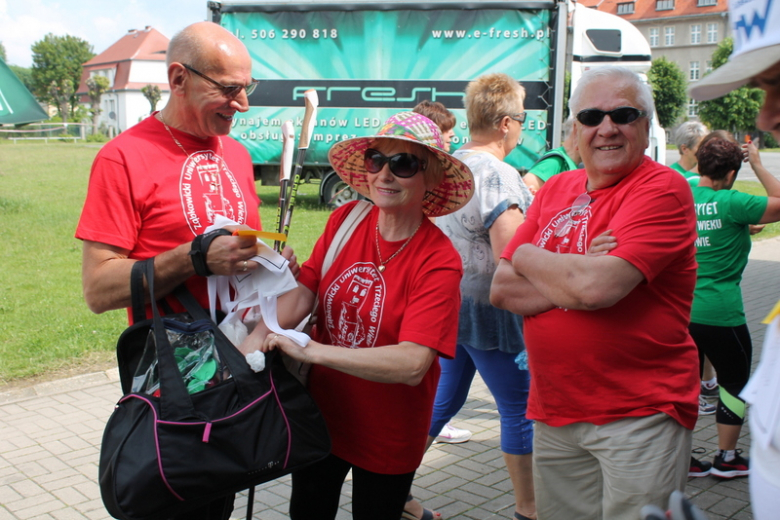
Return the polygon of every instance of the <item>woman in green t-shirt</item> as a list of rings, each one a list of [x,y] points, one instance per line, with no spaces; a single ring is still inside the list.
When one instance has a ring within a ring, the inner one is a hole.
[[[752,344],[745,317],[740,284],[751,246],[749,225],[780,221],[780,183],[762,165],[756,147],[751,143],[744,145],[752,168],[768,193],[768,197],[755,196],[731,190],[744,157],[743,151],[737,143],[720,138],[704,141],[697,154],[700,179],[698,186],[693,188],[698,232],[696,259],[699,265],[689,330],[699,349],[700,363],[707,355],[717,372],[720,391],[716,415],[719,449],[712,464],[705,461],[697,461],[700,477],[711,473],[724,479],[749,475],[749,461],[735,448],[745,416],[745,403],[739,396],[750,375]]]

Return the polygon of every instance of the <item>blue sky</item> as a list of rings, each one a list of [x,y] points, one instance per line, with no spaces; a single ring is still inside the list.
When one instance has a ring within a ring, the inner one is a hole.
[[[61,37],[68,34],[81,38],[93,45],[93,51],[97,54],[103,51],[120,38],[130,29],[143,29],[148,24],[169,38],[185,26],[207,18],[206,0],[0,0],[0,40],[6,49],[9,64],[27,67],[32,66],[31,47],[33,43],[42,39],[48,32]]]

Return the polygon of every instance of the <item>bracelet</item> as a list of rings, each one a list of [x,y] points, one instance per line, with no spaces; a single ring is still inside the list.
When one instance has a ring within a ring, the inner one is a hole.
[[[193,239],[190,252],[188,254],[191,258],[196,275],[207,277],[214,273],[208,267],[206,259],[207,253],[212,241],[219,236],[229,236],[233,234],[225,229],[221,228],[197,236]]]

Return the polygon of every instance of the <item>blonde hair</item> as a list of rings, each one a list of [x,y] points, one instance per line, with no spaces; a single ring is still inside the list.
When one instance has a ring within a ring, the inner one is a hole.
[[[470,134],[496,129],[499,123],[503,117],[513,115],[521,111],[525,96],[525,90],[520,83],[506,74],[500,73],[494,73],[481,76],[469,83],[466,89],[464,98]]]

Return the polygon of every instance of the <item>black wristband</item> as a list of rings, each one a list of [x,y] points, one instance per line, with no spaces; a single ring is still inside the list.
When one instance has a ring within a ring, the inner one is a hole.
[[[212,241],[219,236],[229,236],[233,234],[225,229],[221,228],[196,236],[192,242],[191,249],[189,253],[193,264],[194,269],[197,275],[207,277],[214,273],[208,267],[206,259],[208,250]]]

